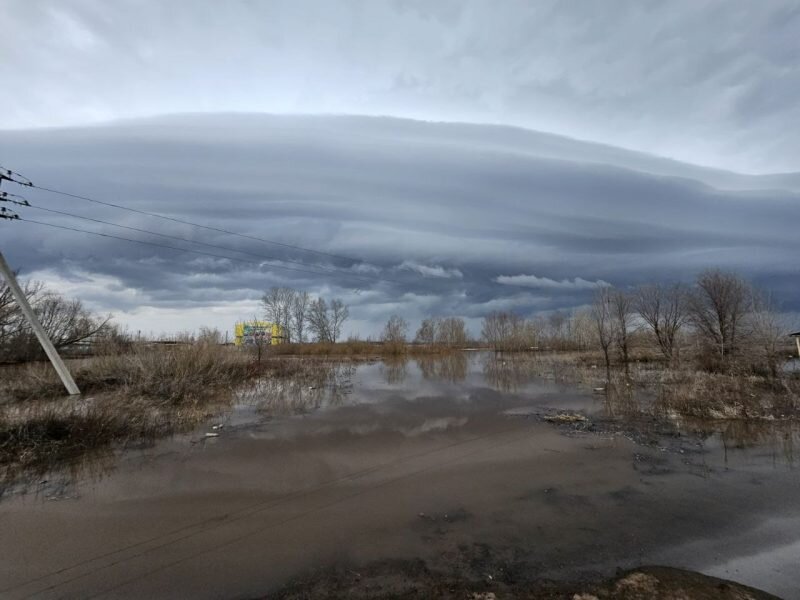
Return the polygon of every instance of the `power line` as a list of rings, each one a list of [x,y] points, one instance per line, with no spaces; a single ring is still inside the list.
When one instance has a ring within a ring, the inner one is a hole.
[[[217,258],[262,266],[264,261],[260,262],[251,260],[227,256],[196,250],[184,248],[142,240],[133,239],[106,233],[96,232],[78,228],[39,221],[21,217],[17,217],[17,220],[40,225],[71,231],[77,232],[134,243],[201,255]],[[364,280],[364,277],[353,274],[324,272],[272,264],[269,264],[270,267],[284,270],[308,273],[316,275],[338,275],[351,278]]]
[[[232,231],[222,228],[205,225],[177,218],[133,208],[84,196],[36,185],[31,183],[23,184],[38,190],[61,195],[94,203],[153,217],[204,229],[279,246],[295,250],[357,263],[365,261],[352,257],[335,254],[277,241]]]
[[[174,240],[248,255],[265,260],[274,260],[309,266],[306,262],[296,259],[271,256],[259,254],[248,251],[221,245],[204,242],[182,237],[116,223],[32,204],[26,202],[23,206],[38,210],[120,228]],[[359,274],[359,278],[403,285],[405,283],[400,281],[368,274]],[[352,274],[341,271],[339,267],[330,267],[326,265],[314,265],[314,267],[333,275],[344,275],[349,276]]]
[[[322,251],[232,231],[223,228],[211,226],[134,208],[56,189],[39,186],[20,174],[0,166],[0,180],[5,179],[24,186],[55,194],[82,200],[147,216],[212,231],[299,251],[356,263],[364,263],[362,259]],[[33,206],[24,200],[26,206],[81,219],[190,243],[246,254],[268,260],[277,260],[314,267],[320,269],[343,269],[343,267],[309,264],[299,259],[268,257],[247,251],[146,230],[38,206]],[[305,269],[291,269],[274,265],[277,268],[326,275],[339,275],[354,279],[378,281],[404,285],[404,282],[375,275],[364,274],[358,275],[340,271],[327,270],[321,273]],[[212,254],[164,245],[158,245],[167,248],[216,256]],[[138,243],[149,243],[137,240],[104,234],[108,237],[116,237],[122,240]],[[96,235],[102,235],[95,232],[74,228],[62,227],[76,231],[80,231]],[[53,224],[40,222],[45,225],[59,227]],[[235,260],[242,260],[224,256],[220,257]],[[32,222],[36,222],[29,219],[23,219]],[[255,263],[255,261],[241,261]]]
[[[20,185],[31,187],[34,185],[27,177],[22,176],[22,175],[4,167],[0,166],[0,181],[5,180],[11,181]]]

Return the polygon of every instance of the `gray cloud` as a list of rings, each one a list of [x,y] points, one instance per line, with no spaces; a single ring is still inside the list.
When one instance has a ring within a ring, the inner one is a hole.
[[[593,290],[599,287],[608,286],[608,282],[600,281],[590,281],[577,277],[571,280],[570,279],[556,280],[544,277],[539,277],[532,275],[521,274],[511,276],[501,275],[494,279],[497,283],[505,285],[511,285],[549,290]]]
[[[743,172],[798,171],[800,98],[800,7],[792,0],[761,2],[738,0],[643,2],[636,0],[597,3],[511,0],[500,3],[489,0],[424,0],[319,2],[308,0],[272,2],[194,0],[189,2],[74,0],[70,2],[7,0],[3,7],[0,76],[13,92],[0,96],[0,128],[71,124],[174,112],[248,111],[252,112],[386,114],[424,119],[517,125]]]
[[[427,265],[408,260],[406,260],[397,268],[401,270],[408,270],[416,272],[424,276],[449,279],[453,278],[463,279],[463,274],[458,268],[446,268],[439,265]]]
[[[374,334],[388,315],[397,311],[413,322],[426,315],[465,315],[476,332],[479,319],[490,310],[514,310],[525,314],[585,304],[596,281],[622,286],[658,279],[690,279],[699,269],[715,266],[737,269],[771,289],[786,308],[799,309],[796,293],[800,193],[791,179],[736,176],[604,147],[503,127],[425,123],[387,118],[198,115],[155,118],[97,127],[0,132],[4,161],[39,184],[284,243],[310,247],[356,260],[294,252],[284,247],[158,220],[31,189],[22,191],[33,204],[236,249],[209,249],[21,208],[23,217],[221,254],[229,258],[202,256],[22,223],[0,223],[4,251],[14,266],[49,281],[138,329],[171,331],[207,324],[228,328],[234,319],[253,317],[265,287],[287,284],[327,296],[342,296],[351,306],[351,332]],[[321,274],[278,269],[299,258]],[[381,277],[385,281],[354,279],[352,275]]]

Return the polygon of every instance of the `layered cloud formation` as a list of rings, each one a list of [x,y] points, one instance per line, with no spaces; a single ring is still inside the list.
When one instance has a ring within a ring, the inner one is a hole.
[[[207,324],[228,328],[234,319],[257,315],[260,294],[271,285],[285,284],[329,296],[340,296],[352,306],[349,331],[373,335],[388,315],[397,311],[413,322],[425,315],[462,315],[477,333],[480,317],[492,310],[514,310],[524,314],[582,305],[599,285],[630,286],[644,281],[688,279],[705,267],[735,268],[771,289],[788,310],[800,308],[797,295],[800,207],[800,181],[797,176],[749,177],[508,127],[430,123],[384,118],[241,115],[185,115],[81,128],[0,132],[4,165],[22,172],[40,185],[292,245],[310,247],[339,257],[309,253],[123,211],[33,189],[24,192],[32,204],[195,240],[218,247],[195,246],[28,208],[18,211],[27,218],[207,252],[216,256],[191,254],[20,222],[0,224],[3,251],[24,273],[55,282],[64,292],[82,297],[97,309],[115,312],[135,330],[172,331]],[[320,271],[316,274],[280,269],[274,265]]]

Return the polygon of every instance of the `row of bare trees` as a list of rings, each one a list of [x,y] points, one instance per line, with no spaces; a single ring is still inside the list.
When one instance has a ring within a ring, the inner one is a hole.
[[[511,312],[503,311],[491,313],[484,318],[481,333],[481,338],[497,351],[517,351],[533,349],[566,350],[585,350],[593,345],[595,338],[592,318],[589,310],[582,309],[571,311],[556,311],[547,315],[537,315],[527,319]]]
[[[334,343],[340,339],[343,324],[349,317],[349,310],[342,300],[334,299],[329,302],[321,297],[314,298],[307,292],[285,287],[272,287],[262,297],[263,314],[267,320],[280,326],[287,341],[305,344],[310,338],[317,342]]]
[[[451,347],[462,347],[466,345],[468,340],[468,335],[464,319],[457,317],[453,317],[439,318],[436,317],[424,319],[416,333],[415,342],[430,345],[439,345]]]
[[[788,334],[794,325],[776,310],[769,297],[736,273],[714,270],[702,272],[693,284],[648,284],[624,290],[608,286],[598,288],[590,306],[569,312],[559,311],[526,319],[511,312],[494,312],[484,318],[481,334],[484,341],[496,351],[516,351],[532,349],[577,350],[597,349],[601,351],[609,374],[612,362],[619,361],[627,371],[635,349],[652,348],[669,364],[677,364],[684,354],[690,354],[700,368],[713,371],[727,371],[733,369],[777,375],[786,356]]]
[[[47,288],[41,282],[29,281],[20,283],[25,295],[42,325],[56,348],[63,349],[94,337],[113,333],[114,329],[109,322],[109,318],[102,318],[92,313],[78,300],[67,299]],[[0,280],[0,362],[17,362],[44,358],[44,353],[40,345],[5,281]]]
[[[612,349],[616,349],[626,369],[630,359],[630,336],[644,332],[668,362],[673,363],[679,360],[682,346],[691,348],[699,366],[706,370],[725,371],[736,369],[777,375],[782,363],[784,344],[792,324],[775,309],[769,297],[736,273],[709,269],[698,276],[693,287],[678,283],[669,285],[657,284],[644,285],[629,291],[605,287],[597,290],[591,310],[596,342],[604,355],[607,372],[610,368]]]

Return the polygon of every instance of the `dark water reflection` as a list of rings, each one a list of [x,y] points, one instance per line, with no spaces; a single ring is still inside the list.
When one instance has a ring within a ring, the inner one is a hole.
[[[708,451],[719,451],[725,464],[731,456],[745,454],[757,461],[794,466],[796,458],[796,448],[800,442],[800,424],[794,421],[756,420],[707,420],[684,418],[675,414],[668,414],[659,408],[656,396],[622,383],[606,386],[601,372],[593,381],[583,381],[580,390],[566,382],[575,379],[569,366],[543,360],[533,355],[464,352],[442,355],[392,359],[376,365],[359,366],[359,384],[350,402],[376,402],[382,397],[378,390],[381,382],[388,384],[392,390],[401,390],[410,398],[426,395],[448,395],[453,398],[461,397],[471,390],[487,387],[502,394],[506,402],[524,401],[529,396],[540,395],[536,406],[522,406],[509,410],[515,414],[536,413],[548,408],[579,411],[603,422],[609,421],[620,425],[615,430],[631,429],[636,440],[659,445],[658,438],[688,436],[703,444]],[[542,403],[541,394],[545,389],[552,394],[543,396],[548,402]]]
[[[459,383],[465,380],[467,376],[469,364],[469,360],[466,353],[459,352],[438,356],[427,356],[419,357],[415,359],[416,364],[422,375],[426,379],[436,380],[437,379],[453,383]]]
[[[353,390],[353,378],[357,367],[350,363],[321,362],[313,365],[292,378],[278,377],[267,377],[248,384],[237,392],[233,413],[254,410],[258,413],[274,416],[304,413],[327,407],[341,406]]]
[[[171,434],[179,443],[206,444],[218,427],[245,428],[276,419],[351,406],[383,405],[405,432],[426,431],[444,424],[450,427],[486,410],[517,416],[534,416],[553,411],[580,412],[596,423],[598,433],[618,432],[643,443],[660,444],[659,438],[692,436],[708,451],[719,452],[725,464],[731,456],[747,456],[756,462],[794,466],[800,435],[800,425],[790,421],[706,421],[660,413],[653,397],[624,384],[606,387],[599,372],[596,381],[584,381],[580,387],[563,381],[571,379],[561,367],[532,355],[456,352],[448,354],[389,359],[371,363],[311,361],[293,377],[266,377],[237,390],[230,400],[208,408],[215,414],[207,424],[196,430],[197,416],[184,427],[176,426]],[[57,462],[48,470],[28,474],[9,471],[6,486],[24,480],[28,487],[41,480],[53,484],[88,477],[96,479],[113,469],[120,452],[145,451],[155,443],[154,438],[128,441],[123,449],[94,448],[62,465]],[[373,427],[358,420],[372,418],[368,412],[341,413],[359,432]],[[330,417],[332,422],[345,429],[348,425]],[[418,411],[420,401],[428,408]]]

